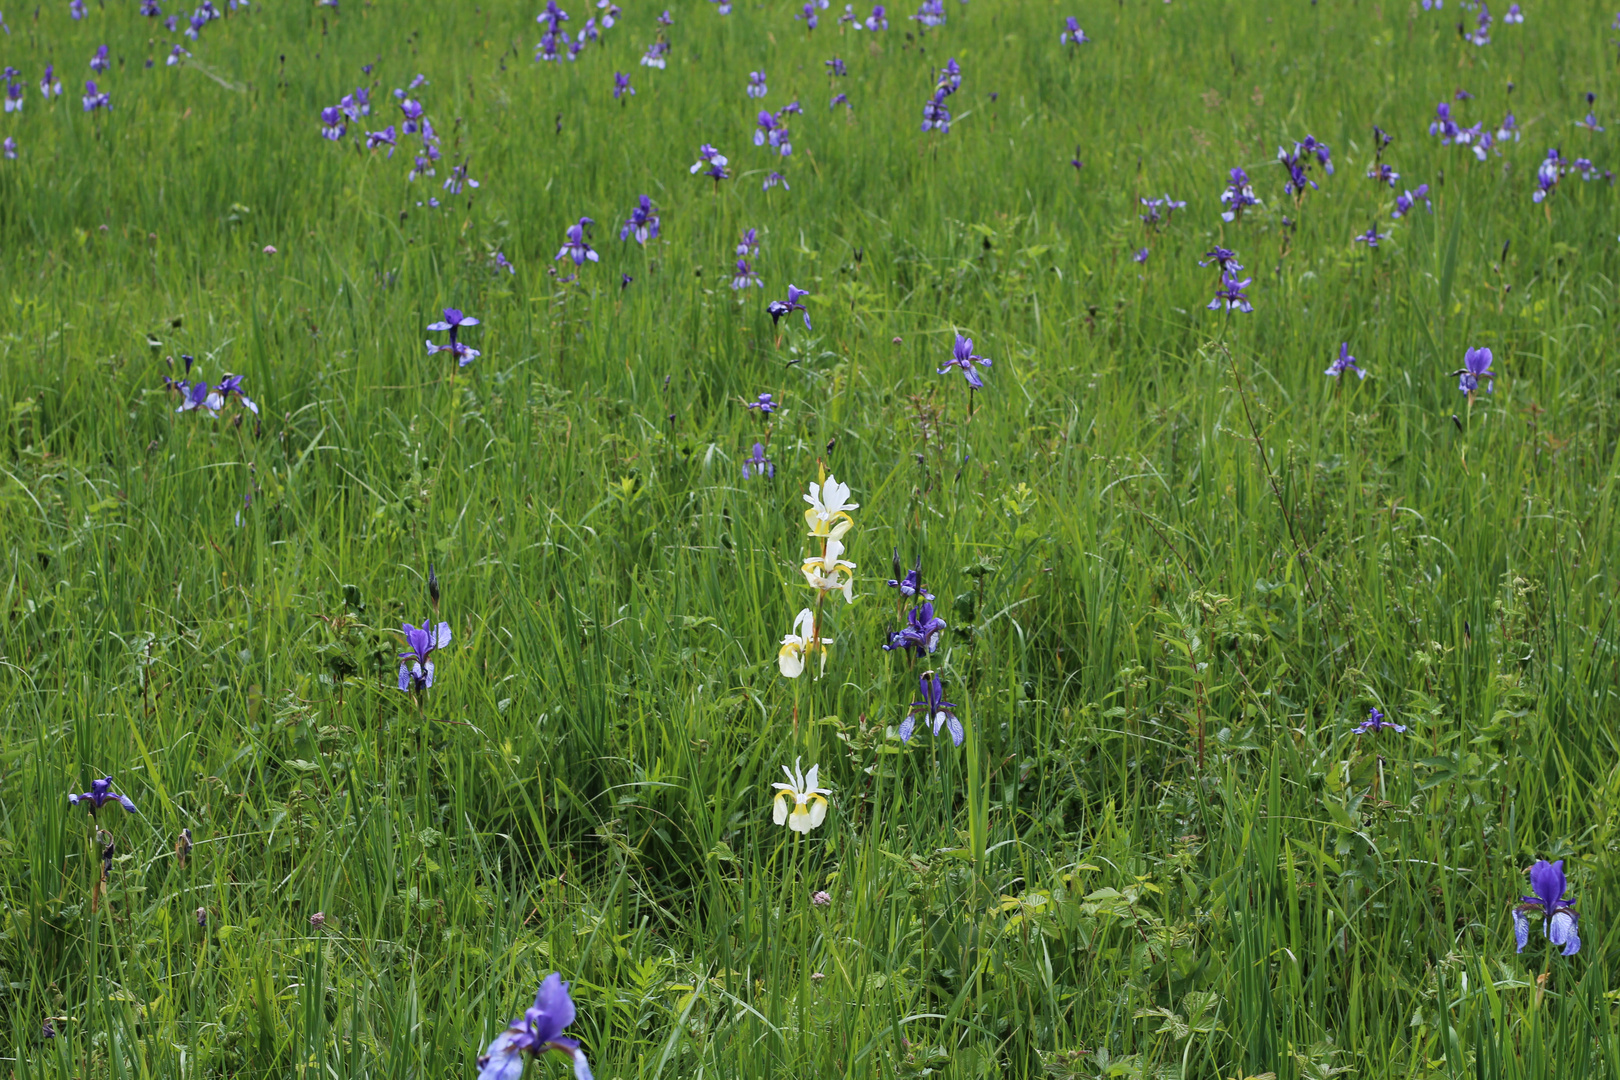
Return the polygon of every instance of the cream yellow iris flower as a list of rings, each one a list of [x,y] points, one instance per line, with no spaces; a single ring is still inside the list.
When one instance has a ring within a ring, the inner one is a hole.
[[[786,766],[782,767],[790,783],[777,782],[773,786],[777,791],[773,801],[773,817],[777,825],[787,824],[793,831],[806,834],[823,823],[829,806],[825,796],[832,794],[831,790],[817,786],[819,765],[812,765],[806,774],[799,771],[800,758],[796,758],[795,765],[791,770]]]

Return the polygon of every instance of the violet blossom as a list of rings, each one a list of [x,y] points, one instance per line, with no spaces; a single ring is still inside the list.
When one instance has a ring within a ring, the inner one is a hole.
[[[587,260],[594,262],[600,261],[598,253],[592,249],[585,235],[586,228],[594,224],[593,220],[587,217],[581,217],[576,223],[568,227],[565,233],[566,238],[565,243],[559,250],[554,260],[571,258],[576,266],[581,266]]]
[[[1326,375],[1337,378],[1347,371],[1355,371],[1360,379],[1365,379],[1367,372],[1358,365],[1355,357],[1349,354],[1347,341],[1341,345],[1338,357],[1332,361],[1329,368],[1325,370]]]
[[[983,381],[973,367],[975,363],[987,367],[991,366],[992,362],[989,358],[976,355],[973,351],[973,340],[956,333],[951,357],[945,360],[943,366],[937,370],[936,374],[945,374],[953,367],[960,368],[969,386],[973,389],[983,388]]]
[[[809,290],[802,290],[791,284],[788,288],[788,296],[786,300],[773,300],[767,306],[767,313],[773,318],[773,324],[777,324],[782,317],[796,310],[803,312],[803,320],[807,330],[812,330],[811,321],[807,308],[799,302],[801,298],[810,295]]]
[[[639,202],[632,210],[621,230],[621,240],[634,236],[638,244],[645,245],[647,241],[659,237],[660,217],[647,195],[643,194],[639,198]]]

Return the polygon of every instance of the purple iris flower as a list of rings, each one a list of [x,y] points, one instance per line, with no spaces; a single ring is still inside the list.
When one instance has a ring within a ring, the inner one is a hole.
[[[1091,42],[1079,25],[1078,20],[1071,16],[1065,18],[1065,29],[1060,34],[1060,44],[1066,44],[1074,46]]]
[[[402,126],[402,133],[408,135],[417,133],[419,129],[419,122],[423,113],[423,108],[420,103],[412,99],[407,98],[400,101],[399,106],[404,116],[404,122]]]
[[[753,71],[749,73],[746,94],[752,98],[762,98],[766,96],[768,91],[765,71]]]
[[[415,156],[413,166],[408,175],[408,181],[413,181],[419,176],[436,176],[435,159],[439,156],[436,148],[430,145],[424,148],[426,152]]]
[[[457,339],[460,327],[476,326],[480,324],[479,319],[464,314],[460,309],[442,308],[444,319],[428,325],[427,330],[431,332],[448,332],[451,338],[448,345],[439,345],[430,341],[426,343],[429,355],[434,355],[441,351],[448,351],[459,360],[458,366],[466,366],[481,354]]]
[[[1253,190],[1246,172],[1240,167],[1235,167],[1230,170],[1228,188],[1221,193],[1220,202],[1228,208],[1221,213],[1223,221],[1232,222],[1238,219],[1247,207],[1259,204],[1260,200],[1254,196]]]
[[[82,101],[84,111],[89,112],[99,108],[111,109],[110,98],[106,92],[98,92],[95,81],[87,81],[85,92]]]
[[[1594,113],[1589,112],[1585,118],[1581,121],[1577,122],[1577,125],[1587,130],[1596,133],[1601,133],[1606,129],[1598,123]]]
[[[578,39],[579,46],[582,47],[586,41],[594,41],[599,39],[599,31],[595,17],[588,17]]]
[[[718,13],[723,16],[731,14],[731,0],[710,0],[717,5]]]
[[[961,68],[957,60],[953,57],[948,59],[945,65],[936,75],[936,89],[943,88],[949,93],[956,93],[960,88],[962,80]]]
[[[1146,208],[1146,213],[1139,215],[1142,222],[1150,228],[1160,225],[1162,221],[1167,221],[1173,215],[1174,211],[1185,208],[1187,202],[1174,200],[1166,194],[1158,198],[1139,197],[1140,204]]]
[[[562,54],[558,47],[559,39],[556,33],[548,31],[537,44],[534,58],[535,62],[550,62],[562,60]],[[566,43],[566,36],[562,39]]]
[[[828,68],[830,77],[841,77],[847,75],[847,66],[841,58],[835,57],[824,62],[824,66]]]
[[[49,100],[53,95],[60,96],[62,92],[62,86],[59,80],[54,77],[54,65],[47,64],[39,85],[43,97]]]
[[[897,577],[887,580],[887,586],[896,589],[905,600],[919,599],[931,601],[935,597],[928,591],[921,578],[921,556],[919,555],[913,568],[902,575],[898,552],[896,548],[893,554],[893,571]]]
[[[1348,343],[1341,343],[1339,354],[1324,374],[1337,378],[1350,369],[1355,371],[1360,379],[1364,379],[1367,373],[1356,363],[1356,358],[1348,353]]]
[[[24,103],[23,98],[24,86],[19,83],[8,81],[6,85],[4,112],[21,111]]]
[[[224,400],[228,400],[232,396],[237,397],[243,406],[256,415],[259,413],[259,407],[241,390],[241,384],[245,376],[227,373],[215,389],[216,393]]]
[[[774,478],[774,465],[764,453],[765,447],[756,441],[753,445],[753,455],[749,458],[745,459],[742,465],[742,475],[745,480],[753,476],[763,477],[769,479]]]
[[[1537,187],[1532,196],[1533,202],[1540,203],[1551,193],[1567,170],[1567,166],[1558,148],[1551,148],[1538,167],[1537,176]]]
[[[497,271],[503,269],[507,270],[510,274],[515,275],[515,267],[509,262],[504,253],[498,251],[492,256],[493,265]]]
[[[1521,896],[1521,903],[1513,909],[1513,914],[1517,951],[1522,952],[1528,942],[1529,927],[1527,915],[1535,911],[1542,915],[1545,935],[1552,944],[1562,947],[1562,955],[1570,956],[1579,952],[1581,944],[1578,934],[1578,915],[1571,901],[1565,899],[1567,884],[1562,860],[1550,863],[1539,859],[1529,870],[1533,896]]]
[[[141,5],[140,14],[149,17],[160,17],[162,13],[158,0],[141,0]]]
[[[973,366],[974,362],[987,367],[993,363],[990,359],[974,354],[972,340],[956,333],[952,355],[936,373],[945,374],[953,367],[960,368],[969,385],[974,389],[982,388],[984,384]]]
[[[1396,206],[1392,214],[1394,218],[1399,219],[1412,211],[1415,207],[1417,200],[1421,199],[1428,210],[1432,213],[1432,204],[1427,197],[1428,184],[1420,184],[1417,188],[1408,190],[1397,196],[1396,201]]]
[[[1285,194],[1296,195],[1302,194],[1307,184],[1313,189],[1318,186],[1308,176],[1302,156],[1298,154],[1290,154],[1279,146],[1277,154],[1278,160],[1284,167],[1288,174],[1288,178],[1285,182]]]
[[[939,87],[929,100],[924,103],[921,130],[925,132],[931,129],[936,130],[944,134],[949,132],[952,118],[951,113],[945,101],[950,92],[946,87]]]
[[[829,103],[829,109],[835,109],[838,105],[843,104],[852,111],[852,105],[848,102],[847,94],[840,92],[833,96]]]
[[[767,191],[777,186],[781,186],[785,190],[792,190],[786,179],[780,172],[773,171],[767,174],[762,184],[762,190]]]
[[[1202,267],[1217,265],[1220,273],[1223,277],[1242,271],[1244,267],[1237,260],[1237,252],[1217,246],[1204,254],[1198,265]]]
[[[597,7],[603,13],[600,18],[600,22],[603,29],[611,29],[621,13],[620,7],[611,0],[598,0]]]
[[[1214,297],[1207,307],[1211,310],[1222,310],[1223,306],[1228,313],[1234,310],[1245,313],[1253,312],[1252,305],[1243,290],[1251,283],[1252,278],[1239,279],[1233,274],[1223,274],[1221,285],[1217,290]]]
[[[1143,247],[1134,252],[1132,256],[1133,261],[1139,264],[1145,264],[1148,260],[1150,256],[1150,248]]]
[[[102,44],[96,51],[90,60],[89,65],[92,71],[102,72],[110,69],[110,61],[108,57],[108,45]]]
[[[726,178],[729,174],[724,171],[729,160],[710,144],[705,143],[699,147],[699,160],[690,167],[689,172],[696,174],[707,165],[708,169],[703,174],[712,176],[717,180]]]
[[[667,9],[657,17],[656,21],[662,26],[670,26],[674,22],[670,11]]]
[[[616,101],[626,95],[634,96],[636,92],[630,83],[630,77],[627,73],[615,72],[613,96]]]
[[[68,798],[70,805],[84,804],[93,816],[108,802],[116,802],[126,813],[135,813],[137,809],[133,801],[129,798],[112,790],[113,779],[109,776],[102,779],[93,780],[90,793],[69,793]]]
[[[1400,175],[1395,169],[1386,163],[1379,163],[1369,169],[1366,175],[1368,179],[1387,184],[1392,189],[1397,185]]]
[[[1505,142],[1510,140],[1516,142],[1520,140],[1520,132],[1516,118],[1513,113],[1509,112],[1504,117],[1503,121],[1496,133],[1496,142]]]
[[[1489,149],[1494,145],[1494,138],[1491,132],[1485,130],[1483,123],[1477,123],[1471,127],[1459,129],[1453,141],[1456,145],[1469,147],[1478,160],[1483,161],[1487,159]]]
[[[178,17],[174,15],[170,15],[164,22],[164,26],[167,31],[171,33],[175,32],[178,21]]]
[[[869,31],[887,30],[889,26],[884,5],[879,4],[874,6],[872,13],[862,22],[855,23],[855,29],[863,28]]]
[[[756,401],[746,403],[746,407],[751,410],[759,410],[762,416],[768,417],[778,411],[780,405],[773,400],[773,395],[768,392],[761,392]]]
[[[648,240],[659,237],[660,217],[647,195],[643,194],[639,198],[637,206],[633,208],[629,217],[621,229],[621,241],[633,235],[639,244],[645,245]]]
[[[70,13],[72,18],[76,21],[81,20],[85,17],[86,9],[83,0],[70,0]]]
[[[1493,354],[1488,347],[1466,349],[1464,360],[1464,367],[1452,373],[1459,377],[1459,390],[1472,397],[1477,391],[1480,379],[1485,379],[1488,393],[1494,393],[1494,380],[1496,373],[1492,370]]]
[[[431,687],[434,681],[435,666],[430,657],[433,652],[447,647],[453,639],[449,623],[441,622],[434,629],[425,621],[421,628],[405,622],[403,629],[407,650],[397,654],[401,660],[398,676],[398,686],[401,691],[420,691]]]
[[[180,63],[184,58],[188,58],[192,55],[179,44],[175,44],[172,48],[170,53],[166,59],[166,66],[174,66]]]
[[[947,21],[947,17],[942,0],[922,0],[918,12],[910,18],[926,28],[938,27]]]
[[[954,745],[959,746],[964,742],[965,733],[962,725],[954,712],[954,704],[944,700],[942,683],[936,674],[928,673],[919,677],[921,699],[913,702],[907,716],[900,724],[898,733],[903,742],[908,742],[914,732],[919,714],[925,724],[931,725],[933,734],[938,737],[942,727],[947,727]]]
[[[397,145],[395,128],[392,124],[380,132],[368,132],[366,136],[366,146],[367,150],[373,150],[379,146],[385,145],[389,148],[387,156],[390,160]]]
[[[342,139],[346,132],[345,118],[341,109],[334,105],[321,109],[322,137],[329,140],[336,141]]]
[[[1378,249],[1379,241],[1387,238],[1389,234],[1378,233],[1375,221],[1364,234],[1359,234],[1353,238],[1354,242],[1365,243],[1372,249]]]
[[[1597,169],[1594,163],[1590,160],[1586,158],[1578,158],[1573,162],[1572,167],[1575,171],[1580,173],[1583,181],[1591,181],[1597,174]]]
[[[1354,729],[1354,734],[1378,733],[1388,728],[1398,733],[1406,733],[1407,727],[1386,719],[1378,708],[1371,707],[1368,718]]]
[[[1477,46],[1484,46],[1489,44],[1491,40],[1489,31],[1493,19],[1485,3],[1481,3],[1476,18],[1476,30],[1470,34],[1464,34],[1464,38]]]
[[[781,156],[790,156],[792,151],[789,128],[778,115],[774,115],[768,111],[762,110],[757,115],[757,126],[754,136],[755,146],[766,146],[779,152]]]
[[[585,236],[585,229],[595,223],[589,217],[583,217],[565,231],[566,240],[564,245],[560,248],[553,260],[560,260],[566,257],[572,258],[576,266],[580,266],[587,260],[594,262],[599,261],[599,254],[592,249]]]
[[[17,143],[13,137],[7,136],[0,144],[0,154],[7,160],[14,160],[18,157]]]
[[[758,253],[758,242],[757,229],[751,227],[744,232],[736,249],[736,253],[739,257],[752,258]]]
[[[1504,23],[1511,24],[1522,24],[1525,20],[1520,5],[1516,3],[1510,5],[1503,17]]]
[[[562,981],[558,973],[552,972],[541,984],[532,1007],[497,1036],[477,1062],[480,1071],[477,1080],[518,1080],[523,1071],[524,1053],[537,1058],[548,1051],[562,1052],[572,1058],[576,1080],[592,1080],[591,1070],[577,1040],[560,1034],[576,1018],[576,1008],[569,995],[569,984]]]
[[[1443,145],[1449,144],[1458,134],[1460,130],[1451,115],[1451,106],[1449,102],[1442,101],[1437,104],[1436,111],[1437,115],[1435,120],[1429,125],[1429,133],[1440,138]]]
[[[799,301],[804,297],[810,295],[809,290],[802,290],[791,284],[788,288],[788,296],[786,300],[773,300],[767,306],[767,313],[773,318],[773,325],[779,322],[780,318],[796,310],[804,312],[803,319],[807,330],[813,329],[808,311]]]
[[[803,6],[802,12],[794,14],[796,19],[801,19],[805,21],[808,29],[813,31],[817,26],[819,21],[817,16],[815,4],[807,1]]]
[[[207,383],[199,380],[196,384],[182,381],[173,384],[181,393],[181,403],[176,412],[194,411],[200,408],[205,410],[212,416],[217,416],[224,403],[224,397],[216,391],[211,391]]]
[[[546,8],[537,18],[537,22],[548,25],[551,32],[555,33],[559,32],[561,23],[570,19],[569,15],[558,7],[556,0],[548,0]]]
[[[883,647],[885,651],[900,650],[913,652],[919,660],[931,654],[937,649],[940,638],[947,626],[943,619],[935,615],[933,603],[926,600],[907,612],[907,624],[899,630],[891,632]]]
[[[749,287],[762,287],[763,283],[761,279],[754,271],[747,259],[739,258],[736,262],[734,273],[729,286],[735,290],[739,290]]]
[[[369,90],[364,87],[357,87],[352,94],[345,95],[340,100],[339,105],[350,120],[357,120],[370,114]]]
[[[464,186],[475,189],[480,186],[478,181],[468,177],[468,164],[464,161],[452,168],[449,175],[442,188],[452,195],[459,195],[462,191]]]

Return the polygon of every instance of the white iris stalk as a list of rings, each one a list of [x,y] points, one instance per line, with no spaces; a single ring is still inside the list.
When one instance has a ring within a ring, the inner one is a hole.
[[[819,765],[812,765],[806,774],[799,771],[800,758],[796,758],[795,765],[791,770],[786,766],[782,768],[790,783],[776,783],[772,786],[777,790],[773,804],[773,817],[777,825],[787,824],[793,831],[806,834],[823,823],[828,809],[827,795],[832,794],[831,790],[817,786]]]
[[[810,586],[822,594],[842,591],[847,604],[852,602],[853,572],[857,565],[841,558],[845,548],[840,539],[828,538],[823,555],[809,557],[803,564],[802,570]]]
[[[803,672],[807,655],[813,651],[820,651],[825,658],[824,645],[831,644],[832,638],[817,637],[815,630],[815,614],[808,607],[800,611],[796,617],[792,632],[783,637],[778,656],[779,669],[782,675],[789,678],[797,678]]]

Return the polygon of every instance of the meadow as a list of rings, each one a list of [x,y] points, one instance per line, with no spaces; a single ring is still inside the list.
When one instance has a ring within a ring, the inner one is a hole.
[[[595,1078],[1620,1078],[1620,974],[1610,962],[1620,851],[1616,479],[1620,469],[1614,89],[1620,14],[1591,0],[1482,5],[1354,0],[958,0],[851,12],[777,0],[556,0],[252,0],[51,0],[5,11],[0,229],[0,1058],[9,1077],[564,1077],[587,1060]],[[556,971],[578,1015],[529,1018],[532,1054],[501,1033]],[[1565,896],[1535,894],[1548,872],[1561,861]]]

